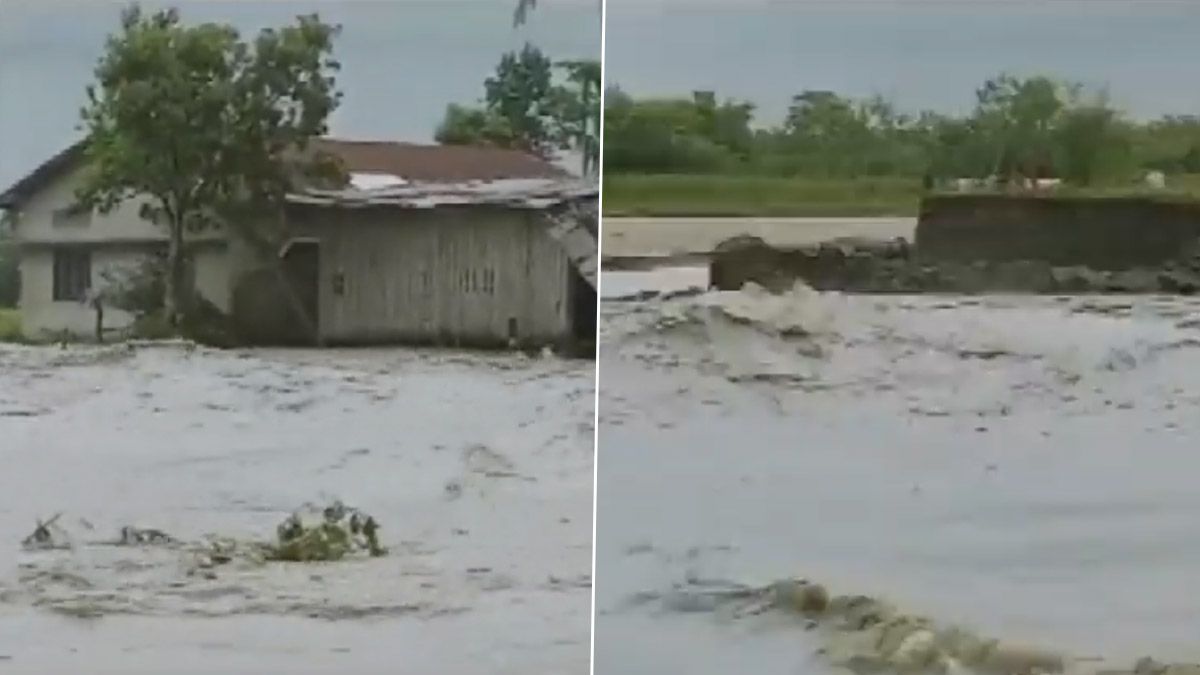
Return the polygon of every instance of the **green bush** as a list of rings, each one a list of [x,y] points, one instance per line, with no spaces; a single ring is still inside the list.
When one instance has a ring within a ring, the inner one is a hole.
[[[16,309],[0,309],[0,342],[20,342],[25,340],[23,333],[19,313]]]
[[[230,348],[238,345],[229,317],[204,298],[197,298],[195,305],[185,316],[183,324],[176,328],[169,324],[161,310],[140,315],[135,318],[130,332],[134,338],[146,340],[165,340],[180,337],[208,346],[222,348]]]

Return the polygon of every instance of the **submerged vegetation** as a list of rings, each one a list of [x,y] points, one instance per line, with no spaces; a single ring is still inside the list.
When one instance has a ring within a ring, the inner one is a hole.
[[[386,555],[388,550],[378,541],[380,527],[374,517],[335,501],[321,510],[314,522],[302,516],[300,511],[293,513],[277,527],[275,541],[243,541],[221,536],[209,536],[206,543],[188,544],[158,529],[122,526],[116,539],[90,544],[121,546],[167,545],[177,546],[198,557],[198,567],[205,569],[230,562],[237,556],[258,562],[334,562],[356,554],[378,557]],[[21,542],[25,550],[71,549],[75,546],[69,534],[59,523],[63,513],[58,513],[44,521],[38,520],[33,531]]]
[[[73,536],[74,524],[90,532],[95,527],[83,517],[69,525],[61,513],[36,522],[32,532],[20,543],[28,558],[21,566],[20,586],[6,590],[6,601],[23,600],[49,611],[81,618],[98,618],[112,613],[155,612],[156,595],[164,599],[190,593],[205,595],[211,582],[236,585],[260,578],[267,566],[328,563],[377,557],[388,554],[379,540],[379,526],[373,517],[336,502],[320,511],[308,506],[285,519],[271,540],[210,534],[196,541],[177,537],[162,530],[128,525],[121,527],[114,538],[85,540]],[[337,616],[342,612],[355,610],[331,605],[328,599],[309,605],[300,605],[308,616]],[[115,565],[124,572],[119,579],[110,578]],[[293,596],[284,612],[296,608]]]
[[[756,125],[753,103],[719,99],[715,92],[696,92],[689,98],[634,98],[615,87],[607,93],[605,115],[606,211],[611,214],[680,215],[845,215],[914,214],[920,194],[952,180],[993,178],[999,185],[1023,180],[1054,178],[1082,194],[1133,191],[1148,171],[1163,172],[1169,189],[1186,194],[1196,189],[1200,172],[1200,116],[1169,116],[1149,121],[1135,121],[1110,104],[1107,93],[1047,77],[1019,78],[1003,74],[984,83],[976,92],[973,111],[960,117],[932,111],[905,112],[883,97],[855,100],[830,91],[805,91],[795,95],[783,121],[775,125]]]
[[[921,673],[929,674],[987,673],[993,675],[1029,675],[1070,672],[1074,673],[1101,672],[1110,675],[1161,675],[1165,673],[1192,674],[1200,671],[1200,666],[1192,664],[1166,664],[1146,656],[1128,668],[1098,669],[1091,665],[1103,660],[1093,656],[1077,657],[1058,651],[985,637],[963,627],[943,623],[925,616],[905,612],[888,602],[870,595],[832,594],[823,585],[803,578],[789,578],[758,586],[693,578],[665,593],[645,593],[634,597],[635,602],[658,602],[668,611],[721,613],[736,619],[772,612],[795,616],[799,629],[817,634],[821,645],[816,653],[825,663],[858,675]]]
[[[357,551],[364,551],[373,557],[385,555],[387,551],[378,541],[379,526],[373,517],[346,507],[338,502],[323,509],[321,522],[306,525],[298,514],[294,514],[278,526],[276,543],[266,547],[267,560],[298,562],[331,561],[339,560]]]
[[[144,257],[137,265],[105,269],[101,274],[105,286],[95,301],[132,314],[133,322],[129,329],[130,336],[139,339],[158,340],[180,337],[208,346],[225,348],[236,346],[238,342],[230,317],[192,288],[187,288],[183,295],[187,303],[176,325],[172,325],[166,315],[164,302],[167,266],[163,256],[152,254]],[[194,278],[191,256],[185,256],[182,262],[185,278]]]

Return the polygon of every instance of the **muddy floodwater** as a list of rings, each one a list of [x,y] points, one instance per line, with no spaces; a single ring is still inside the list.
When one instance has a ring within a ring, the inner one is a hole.
[[[818,294],[802,287],[783,297],[748,290],[603,304],[598,486],[596,673],[827,673],[831,668],[813,653],[821,644],[796,618],[769,615],[735,618],[699,606],[673,607],[634,601],[695,578],[757,584],[795,575],[818,580],[833,592],[866,594],[983,635],[1054,649],[1097,666],[1127,666],[1143,654],[1174,661],[1200,661],[1200,501],[1200,303],[1189,298],[878,297]],[[652,275],[605,274],[605,293],[624,296],[640,286],[659,284],[674,290],[690,285],[701,273],[675,270]]]
[[[594,362],[401,350],[219,352],[180,346],[41,348],[2,346],[0,355],[0,662],[5,673],[530,673],[587,673],[589,655]],[[242,539],[272,539],[277,524],[295,509],[336,499],[377,517],[388,556],[308,564],[227,565],[196,574],[172,547],[107,545],[125,525],[159,529],[180,540],[195,541],[212,534]],[[71,535],[71,549],[27,552],[20,544],[37,522],[61,513],[56,524]]]

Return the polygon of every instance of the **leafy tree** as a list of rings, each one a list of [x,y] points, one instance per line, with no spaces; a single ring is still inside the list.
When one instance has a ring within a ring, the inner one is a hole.
[[[1052,128],[1057,117],[1065,106],[1059,95],[1059,85],[1046,77],[1036,77],[1023,80],[1007,75],[1002,75],[986,82],[977,92],[976,127],[992,144],[995,159],[994,174],[1007,178],[1017,173],[1034,179],[1047,172],[1052,162]]]
[[[726,148],[743,160],[749,159],[754,147],[754,134],[750,127],[755,106],[747,102],[727,101],[718,104],[715,92],[707,91],[693,92],[693,102],[700,120],[699,133],[715,144]]]
[[[1127,128],[1119,118],[1117,111],[1109,107],[1105,96],[1101,95],[1093,101],[1077,103],[1062,113],[1061,118],[1054,132],[1057,155],[1055,164],[1058,176],[1069,182],[1082,186],[1089,186],[1098,182],[1126,178],[1131,173],[1132,157],[1130,138]]]
[[[175,327],[194,300],[186,277],[187,235],[228,225],[252,242],[263,243],[281,235],[283,198],[299,181],[332,175],[330,162],[307,151],[307,141],[326,132],[326,120],[340,100],[332,74],[339,66],[332,56],[332,44],[338,28],[322,23],[317,15],[299,17],[294,25],[261,31],[252,42],[244,42],[233,27],[211,23],[190,27],[182,24],[177,10],[170,9],[147,15],[135,5],[122,12],[120,31],[109,37],[95,70],[96,83],[87,88],[87,103],[82,112],[89,170],[78,196],[82,202],[105,212],[132,198],[143,199],[142,215],[167,230],[168,240],[164,286],[164,316]],[[263,214],[275,214],[277,228],[268,227]]]
[[[927,114],[922,123],[927,133],[926,151],[928,155],[928,170],[931,175],[940,178],[956,178],[963,177],[984,178],[993,172],[993,153],[986,139],[973,121],[931,114]]]
[[[691,99],[653,99],[621,104],[622,93],[609,94],[610,105],[605,115],[606,155],[615,165],[630,171],[705,172],[730,168],[736,163],[736,159],[729,150],[715,143],[701,132],[706,122]]]
[[[853,176],[868,173],[867,158],[872,146],[878,142],[880,136],[868,124],[870,112],[833,92],[827,91],[806,91],[794,97],[784,124],[786,140],[794,152],[809,155],[817,171],[826,175]]]
[[[582,171],[585,176],[598,172],[600,155],[600,135],[602,120],[600,101],[602,75],[600,62],[593,60],[575,60],[558,62],[555,66],[566,72],[567,86],[556,87],[551,95],[554,100],[552,106],[560,147],[576,147],[582,154]]]
[[[520,52],[507,53],[501,59],[493,76],[487,78],[484,83],[485,94],[484,99],[488,110],[506,121],[519,143],[527,150],[544,157],[549,157],[557,146],[553,133],[552,86],[553,66],[551,60],[536,47],[526,44]]]
[[[527,45],[520,51],[503,55],[493,75],[484,81],[485,96],[480,106],[449,105],[434,135],[439,142],[450,144],[482,144],[521,149],[548,158],[560,150],[575,148],[583,154],[583,173],[593,173],[598,169],[599,155],[601,66],[597,61],[577,60],[554,63],[534,46]],[[563,73],[564,83],[555,83],[555,71]]]
[[[1191,173],[1200,173],[1200,144],[1196,144],[1191,146],[1181,159],[1181,167],[1184,172]]]
[[[1200,173],[1200,116],[1177,115],[1164,117],[1133,130],[1134,154],[1140,164],[1148,168],[1171,172]]]
[[[606,161],[622,170],[648,172],[704,172],[716,170],[737,170],[747,165],[759,142],[750,126],[754,109],[751,104],[733,101],[718,102],[713,92],[694,92],[691,98],[663,98],[634,100],[617,88],[611,88],[607,95],[604,126]]]
[[[450,104],[447,108],[445,115],[435,132],[435,138],[439,143],[457,145],[493,145],[501,147],[513,147],[519,144],[514,131],[506,119],[485,108],[463,106],[458,104]]]
[[[830,91],[810,91],[794,96],[784,124],[784,130],[798,139],[820,142],[842,138],[860,131],[864,125],[858,116],[851,101],[845,99]]]

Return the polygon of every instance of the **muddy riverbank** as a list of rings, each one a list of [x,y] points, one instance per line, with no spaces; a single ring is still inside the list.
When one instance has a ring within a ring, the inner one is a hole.
[[[599,492],[596,672],[817,673],[833,672],[816,654],[822,641],[777,616],[732,619],[708,613],[666,611],[630,602],[640,594],[661,592],[688,578],[723,579],[753,584],[798,574],[886,600],[918,614],[1004,641],[1041,646],[1100,668],[1127,668],[1145,655],[1180,663],[1200,660],[1194,636],[1200,628],[1200,606],[1178,590],[1200,582],[1199,500],[1191,484],[1200,464],[1193,447],[1200,430],[1196,375],[1200,370],[1200,303],[1187,297],[853,296],[800,290],[790,293],[731,292],[605,304],[602,324]],[[662,279],[612,281],[627,292]]]
[[[0,347],[0,453],[7,467],[0,480],[6,500],[0,513],[0,554],[0,656],[5,672],[298,672],[587,673],[590,615],[593,362],[424,350],[263,350],[224,352],[176,347],[38,348]],[[340,499],[377,517],[388,556],[316,564],[276,563],[188,576],[171,553],[152,547],[101,548],[88,542],[114,536],[124,524],[157,528],[190,542],[214,533],[245,539],[272,538],[279,521],[300,505]],[[19,546],[36,521],[62,511],[59,522],[78,538],[71,550],[27,552]]]
[[[749,282],[782,293],[799,281],[816,289],[860,293],[907,293],[974,294],[997,293],[1075,294],[1136,294],[1175,293],[1189,295],[1200,291],[1200,257],[1196,250],[1181,249],[1175,258],[1155,264],[1111,269],[1094,269],[1081,264],[1054,264],[1044,259],[951,260],[931,258],[928,252],[901,238],[885,241],[840,239],[802,247],[777,248],[756,237],[737,237],[721,243],[710,257],[711,286],[723,290],[737,290]]]

